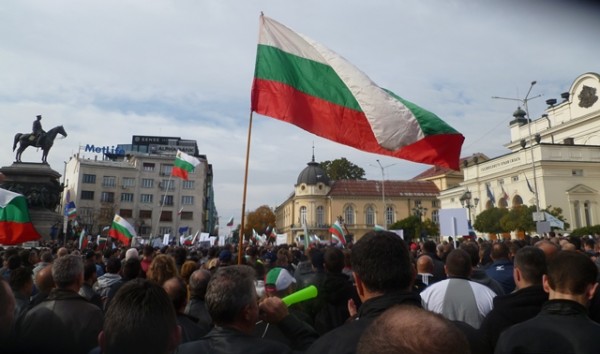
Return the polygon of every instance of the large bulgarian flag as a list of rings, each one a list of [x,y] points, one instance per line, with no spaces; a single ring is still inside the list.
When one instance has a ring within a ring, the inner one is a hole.
[[[130,244],[132,239],[136,234],[135,230],[131,224],[130,224],[123,218],[118,215],[115,215],[111,226],[109,230],[109,236],[118,240],[122,242],[123,244],[128,245]]]
[[[0,244],[7,245],[13,245],[20,244],[24,242],[37,240],[41,237],[31,222],[28,209],[27,202],[24,196],[4,189],[0,188]]]
[[[172,176],[180,177],[185,180],[188,180],[188,173],[194,170],[195,167],[200,164],[200,160],[179,150],[178,149],[172,172]]]
[[[336,239],[339,243],[345,246],[346,244],[345,234],[342,226],[339,221],[337,221],[330,227],[329,232],[330,232],[332,237]]]
[[[434,114],[376,85],[370,78],[339,55],[318,43],[261,14],[259,40],[252,94],[252,111],[290,123],[324,138],[368,152],[391,156],[417,162],[459,169],[459,158],[464,137]]]

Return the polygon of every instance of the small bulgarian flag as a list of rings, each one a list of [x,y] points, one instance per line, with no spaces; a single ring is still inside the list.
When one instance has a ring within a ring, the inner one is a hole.
[[[188,173],[194,170],[195,167],[200,164],[200,160],[179,150],[178,149],[172,172],[172,176],[179,177],[185,180],[188,180]]]
[[[132,238],[136,236],[136,232],[132,225],[128,223],[125,219],[121,217],[117,214],[114,218],[111,227],[109,231],[109,236],[118,240],[122,242],[123,244],[128,245],[131,243]]]
[[[27,201],[23,195],[19,194],[0,188],[0,244],[7,245],[13,245],[20,244],[24,242],[37,240],[41,237],[31,222],[27,205]]]
[[[459,159],[464,136],[434,114],[398,96],[389,90],[379,87],[366,75],[338,54],[311,39],[297,33],[268,17],[261,15],[259,37],[251,102],[251,108],[254,112],[293,124],[309,132],[330,140],[364,151],[459,170]]]
[[[329,231],[331,234],[331,236],[343,245],[347,245],[346,244],[345,234],[342,225],[338,222],[340,221],[337,221],[330,227]]]

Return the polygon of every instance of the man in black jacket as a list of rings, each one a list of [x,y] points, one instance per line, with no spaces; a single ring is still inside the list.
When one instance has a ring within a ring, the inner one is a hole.
[[[325,334],[309,348],[308,353],[334,353],[338,354],[355,353],[359,339],[364,330],[383,312],[394,305],[403,304],[421,307],[421,300],[419,296],[411,291],[411,283],[416,275],[410,260],[408,248],[402,239],[394,233],[387,231],[371,231],[366,234],[353,246],[351,257],[357,291],[362,303],[355,319]]]
[[[544,252],[540,249],[532,246],[527,246],[517,251],[514,260],[514,277],[517,290],[512,293],[504,295],[500,295],[494,298],[494,306],[491,312],[487,315],[482,324],[480,330],[489,346],[492,352],[501,333],[506,329],[513,325],[523,322],[532,318],[539,313],[543,305],[548,299],[548,295],[544,290],[542,284],[543,275],[546,273],[546,261]]]
[[[598,271],[595,265],[587,255],[574,251],[560,251],[548,265],[547,275],[543,277],[543,288],[549,295],[549,301],[544,304],[540,313],[535,317],[529,320],[511,327],[502,333],[495,349],[495,353],[499,354],[508,353],[576,353],[580,354],[593,353],[598,353],[598,337],[600,333],[600,325],[588,318],[586,306],[596,290],[598,285],[596,281]]]
[[[279,329],[294,343],[294,350],[305,350],[317,338],[317,334],[312,328],[289,313],[284,303],[278,297],[269,297],[260,302],[260,319],[259,315],[259,306],[254,282],[255,276],[252,267],[241,265],[234,265],[219,268],[212,277],[209,283],[205,299],[210,314],[215,326],[207,335],[199,340],[183,344],[179,348],[178,354],[206,353],[221,354],[250,354],[291,353],[291,349],[284,344],[253,336],[254,330],[259,319],[278,325]]]

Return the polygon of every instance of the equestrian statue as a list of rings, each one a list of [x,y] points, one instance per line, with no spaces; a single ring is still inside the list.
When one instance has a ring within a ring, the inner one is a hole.
[[[33,123],[32,133],[17,133],[14,138],[13,150],[14,152],[19,142],[19,147],[17,150],[15,158],[17,162],[22,162],[21,157],[22,153],[27,147],[32,146],[42,149],[42,163],[47,163],[47,155],[53,144],[57,134],[61,134],[62,136],[67,137],[67,134],[62,125],[53,128],[46,132],[42,129],[41,122],[42,115],[38,115]]]

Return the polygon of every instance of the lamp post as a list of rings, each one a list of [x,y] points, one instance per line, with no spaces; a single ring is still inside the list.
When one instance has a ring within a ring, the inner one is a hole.
[[[471,210],[472,208],[476,208],[479,202],[479,198],[476,198],[472,199],[472,195],[470,191],[468,190],[464,192],[464,193],[459,199],[463,207],[468,209],[468,216],[469,226],[472,227],[471,220],[472,222],[471,215]]]
[[[531,122],[530,115],[528,109],[528,102],[534,99],[543,96],[540,94],[536,96],[530,97],[529,96],[533,87],[538,81],[532,81],[530,85],[529,89],[524,99],[514,98],[510,98],[494,96],[491,98],[496,99],[511,100],[521,102],[524,106],[527,117],[528,132],[529,136],[530,147],[531,163],[534,185],[534,190],[535,200],[537,212],[540,212],[540,206],[539,202],[536,171],[533,150],[533,138],[531,128]]]
[[[423,230],[423,216],[425,216],[428,210],[428,209],[424,207],[419,203],[412,208],[412,210],[414,215],[419,218],[419,235],[414,235],[420,238],[421,238]]]
[[[387,231],[387,221],[386,212],[385,193],[385,187],[384,185],[385,177],[384,173],[385,169],[399,164],[400,163],[396,163],[385,166],[382,165],[379,159],[376,159],[377,163],[381,170],[382,178],[382,199],[383,209],[382,216],[383,226]],[[377,167],[377,166],[370,164],[372,166]]]

